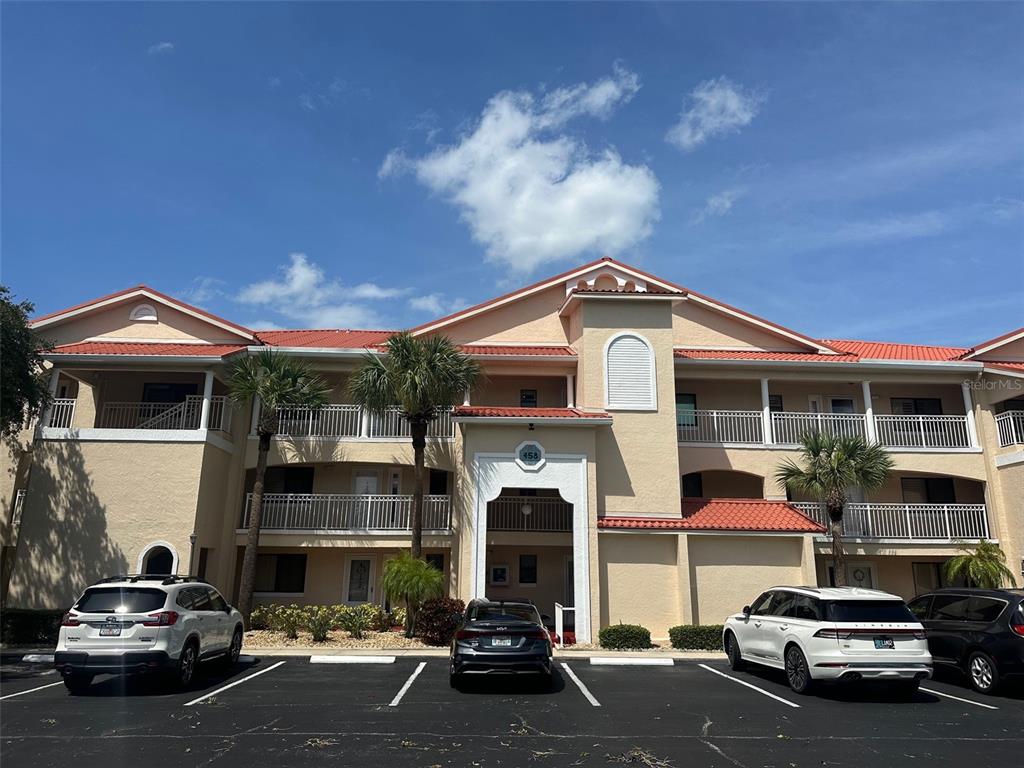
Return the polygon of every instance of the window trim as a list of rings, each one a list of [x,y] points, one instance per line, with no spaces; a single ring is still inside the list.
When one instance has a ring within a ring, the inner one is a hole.
[[[646,337],[635,331],[621,331],[610,336],[604,344],[602,357],[604,365],[604,402],[606,410],[613,411],[628,411],[649,412],[658,410],[657,389],[657,368],[653,345]],[[646,347],[650,363],[650,396],[649,403],[639,406],[631,406],[613,405],[610,400],[608,353],[612,345],[618,340],[625,337],[633,337],[642,342]]]
[[[129,316],[129,322],[137,322],[158,323],[159,317],[156,309],[153,304],[146,303],[142,303],[134,306],[130,311]]]
[[[155,540],[145,545],[140,552],[137,559],[136,573],[140,574],[144,573],[143,566],[150,551],[158,547],[164,547],[171,553],[172,557],[171,575],[176,574],[179,562],[179,556],[175,547],[165,540]]]

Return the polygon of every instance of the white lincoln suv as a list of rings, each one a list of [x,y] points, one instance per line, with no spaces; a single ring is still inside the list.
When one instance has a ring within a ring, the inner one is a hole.
[[[732,668],[738,669],[748,662],[784,670],[791,688],[798,693],[808,693],[818,680],[856,681],[864,679],[890,681],[909,695],[916,691],[921,681],[932,676],[932,660],[923,628],[900,597],[876,590],[846,587],[837,588],[793,587],[780,586],[767,590],[741,612],[728,617],[723,629],[723,645]]]
[[[163,672],[179,687],[189,686],[199,661],[216,658],[232,663],[237,661],[242,645],[243,627],[241,614],[227,603],[216,589],[196,577],[140,575],[108,578],[88,587],[63,618],[54,657],[55,665],[70,692],[80,692],[89,686],[97,673]]]

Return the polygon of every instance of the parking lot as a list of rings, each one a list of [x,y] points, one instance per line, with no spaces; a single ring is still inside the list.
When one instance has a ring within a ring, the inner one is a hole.
[[[0,734],[4,766],[97,765],[136,763],[144,754],[146,766],[212,765],[232,766],[313,764],[413,766],[687,766],[922,765],[1014,765],[1024,753],[1024,693],[1018,688],[998,697],[982,697],[948,679],[928,681],[913,701],[901,701],[874,687],[828,688],[810,698],[791,694],[781,675],[766,671],[731,672],[723,661],[675,661],[671,666],[600,666],[580,657],[560,658],[553,688],[540,691],[532,680],[501,677],[479,678],[459,691],[449,688],[445,658],[401,657],[391,663],[311,663],[309,657],[245,657],[231,670],[206,669],[189,691],[171,692],[146,679],[99,677],[87,695],[69,696],[58,676],[44,665],[9,663],[0,668]]]

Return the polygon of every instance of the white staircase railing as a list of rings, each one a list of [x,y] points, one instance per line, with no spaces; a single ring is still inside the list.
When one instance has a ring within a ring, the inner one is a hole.
[[[1024,410],[1010,410],[999,414],[995,417],[1000,447],[1006,447],[1011,445],[1024,444]]]
[[[194,430],[200,428],[203,403],[203,397],[198,395],[188,395],[185,401],[177,403],[123,402],[110,402],[104,403],[97,421],[97,427],[108,429],[171,430]],[[231,408],[229,400],[225,395],[211,396],[209,423],[209,429],[228,431],[230,427]]]
[[[411,528],[412,495],[308,494],[270,493],[264,494],[260,529],[295,531],[405,531]],[[423,530],[446,531],[450,529],[450,497],[446,495],[424,495]],[[248,528],[252,494],[247,493],[240,528]]]
[[[988,538],[990,532],[985,504],[935,504],[877,503],[861,502],[847,504],[844,509],[843,522],[843,532],[846,537],[865,538],[952,541]],[[792,502],[792,505],[809,517],[827,528],[831,524],[823,505],[817,502]]]

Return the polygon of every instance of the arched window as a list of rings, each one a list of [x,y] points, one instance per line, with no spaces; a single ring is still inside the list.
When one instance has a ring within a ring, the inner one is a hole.
[[[177,553],[169,543],[159,540],[144,547],[138,558],[137,571],[143,574],[171,575],[176,572],[178,561]]]
[[[130,321],[156,322],[158,318],[156,310],[151,304],[141,304],[134,307],[131,311],[129,317]]]
[[[605,350],[606,407],[610,409],[625,410],[657,410],[655,367],[653,352],[648,341],[638,334],[626,332],[615,335],[608,340]]]

